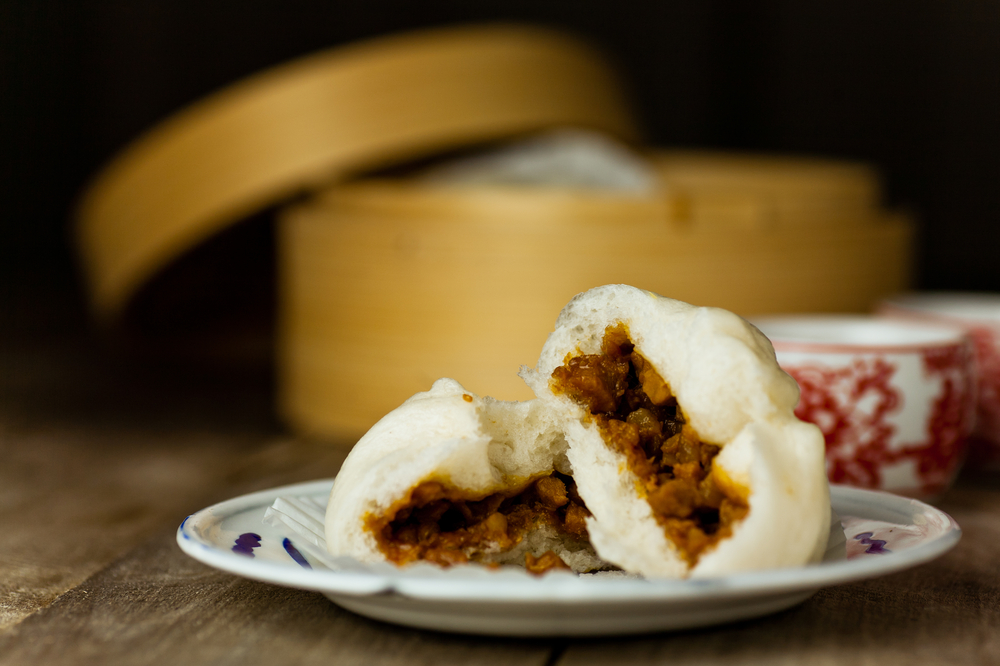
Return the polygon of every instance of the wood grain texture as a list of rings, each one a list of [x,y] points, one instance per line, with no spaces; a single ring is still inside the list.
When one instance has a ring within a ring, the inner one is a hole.
[[[175,544],[173,530],[166,530],[68,593],[0,639],[0,664],[129,664],[149,666],[160,664],[310,664],[367,665],[384,664],[443,666],[449,664],[471,664],[487,666],[541,666],[549,660],[550,648],[539,642],[461,637],[399,628],[364,619],[338,608],[320,594],[286,589],[242,579],[210,569],[184,555]]]
[[[176,527],[185,516],[219,500],[259,489],[335,475],[348,448],[278,438],[268,439],[248,447],[245,439],[197,434],[110,439],[58,431],[15,436],[0,432],[0,522],[4,526],[0,556],[0,631],[48,604],[142,542],[164,526]]]
[[[265,383],[238,377],[223,378],[177,370],[167,373],[134,361],[126,369],[103,358],[97,349],[78,339],[35,342],[4,340],[0,347],[0,628],[10,627],[52,601],[139,544],[164,526],[176,525],[189,513],[239,492],[335,474],[346,448],[292,441],[279,433],[270,415],[270,396]]]
[[[0,470],[0,521],[3,525],[3,546],[0,550],[0,627],[7,626],[45,605],[134,546],[160,526],[199,508],[196,500],[210,496],[219,479],[215,472],[224,462],[232,443],[221,439],[193,438],[182,440],[151,437],[141,444],[130,438],[80,437],[78,433],[54,431],[29,433],[1,433],[0,456],[5,461]]]
[[[130,401],[112,389],[114,372],[99,372],[90,350],[77,341],[40,344],[7,341],[0,349],[0,521],[0,628],[10,625],[42,607],[142,541],[163,524],[197,505],[190,502],[206,495],[222,462],[246,444],[242,435],[214,435],[202,428],[165,428],[155,412],[138,409],[126,416],[128,406],[138,407],[143,398],[134,393]],[[184,423],[174,402],[173,420]],[[149,400],[155,381],[144,392]],[[132,420],[137,417],[145,423],[145,428]]]

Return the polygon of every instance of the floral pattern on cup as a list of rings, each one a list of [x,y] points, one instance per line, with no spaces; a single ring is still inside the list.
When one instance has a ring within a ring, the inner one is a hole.
[[[983,327],[969,326],[968,332],[973,342],[976,354],[979,383],[979,398],[977,408],[977,419],[974,433],[977,444],[975,453],[983,462],[993,466],[1000,466],[1000,330]]]
[[[771,334],[779,364],[800,384],[800,399],[795,415],[818,426],[826,440],[827,472],[831,482],[925,497],[937,496],[951,484],[963,460],[974,419],[975,391],[972,344],[960,331],[910,324],[881,323],[870,317],[786,317],[760,320],[763,331]]]
[[[900,409],[903,399],[902,392],[891,382],[898,367],[881,356],[858,358],[849,366],[832,368],[815,365],[782,366],[799,383],[801,394],[795,415],[820,427],[826,442],[828,476],[831,482],[876,489],[886,487],[882,470],[908,461],[912,463],[919,485],[919,494],[929,496],[939,494],[950,484],[961,461],[971,424],[967,403],[971,387],[962,369],[967,353],[960,345],[938,350],[926,350],[923,354],[924,371],[929,375],[941,375],[941,390],[933,402],[928,424],[928,437],[922,441],[900,443],[894,446],[892,440],[898,428],[887,417]]]
[[[899,295],[881,302],[877,310],[880,316],[900,320],[944,323],[962,327],[972,339],[975,352],[978,380],[978,398],[976,424],[970,443],[970,456],[978,466],[1000,469],[1000,294],[947,292],[926,292]]]

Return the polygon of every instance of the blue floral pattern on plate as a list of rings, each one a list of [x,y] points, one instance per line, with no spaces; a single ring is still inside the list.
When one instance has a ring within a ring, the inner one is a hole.
[[[821,587],[858,581],[907,569],[938,557],[956,544],[962,532],[948,515],[926,504],[885,493],[831,486],[832,505],[842,519],[841,529],[832,529],[825,559],[818,564],[793,568],[750,572],[718,578],[691,580],[645,580],[632,576],[577,576],[561,571],[534,578],[518,568],[455,567],[445,570],[426,564],[402,568],[329,556],[320,545],[318,533],[289,533],[264,520],[264,515],[279,498],[297,498],[315,521],[322,518],[332,479],[263,491],[229,500],[193,514],[178,529],[177,541],[184,551],[204,563],[230,573],[280,585],[322,592],[337,604],[365,616],[415,627],[483,634],[530,636],[607,635],[682,629],[756,617],[801,603]]]

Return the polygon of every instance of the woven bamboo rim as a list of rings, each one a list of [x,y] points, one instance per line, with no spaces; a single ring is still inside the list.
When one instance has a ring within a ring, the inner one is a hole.
[[[678,207],[706,220],[743,217],[745,224],[815,224],[840,220],[858,220],[878,210],[881,203],[882,184],[878,171],[864,163],[829,159],[684,150],[670,150],[654,154],[652,158]]]
[[[261,73],[218,93],[177,114],[130,145],[96,179],[82,199],[78,213],[78,239],[96,313],[106,318],[120,311],[131,295],[150,277],[176,257],[232,222],[305,189],[331,182],[349,173],[451,148],[555,126],[577,126],[601,130],[628,140],[636,135],[616,80],[601,59],[577,41],[545,29],[511,26],[488,26],[432,31],[388,38],[324,52]]]

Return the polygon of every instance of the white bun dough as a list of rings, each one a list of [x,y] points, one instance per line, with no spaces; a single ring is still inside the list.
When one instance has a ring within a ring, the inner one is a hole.
[[[580,294],[563,309],[534,369],[523,368],[521,375],[561,424],[569,445],[567,454],[578,490],[593,516],[587,520],[591,541],[600,556],[628,571],[651,577],[710,577],[750,570],[802,565],[819,559],[825,549],[830,521],[829,492],[825,471],[823,436],[815,426],[798,421],[793,412],[799,393],[795,381],[778,367],[771,344],[757,329],[735,314],[717,308],[701,308],[624,285],[608,285]],[[733,534],[702,555],[691,569],[658,524],[647,501],[639,495],[637,477],[627,468],[626,457],[606,445],[595,423],[584,417],[584,408],[565,395],[554,395],[549,386],[551,373],[571,355],[599,353],[606,328],[624,322],[635,347],[668,384],[688,422],[704,441],[722,447],[713,464],[732,482],[749,491],[749,514],[733,528]]]
[[[512,488],[556,470],[569,473],[565,439],[551,415],[539,401],[507,402],[477,396],[452,379],[439,379],[428,392],[416,394],[380,420],[353,448],[335,481],[326,518],[327,547],[333,555],[347,555],[364,562],[386,561],[372,533],[365,528],[366,515],[381,515],[417,485],[426,481],[437,481],[474,495],[485,495]],[[524,564],[524,552],[540,555],[552,549],[574,570],[582,571],[605,566],[589,548],[564,546],[563,539],[552,529],[542,529],[528,535],[513,551],[492,554],[483,561]]]

